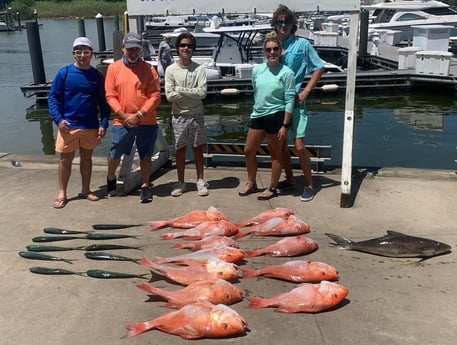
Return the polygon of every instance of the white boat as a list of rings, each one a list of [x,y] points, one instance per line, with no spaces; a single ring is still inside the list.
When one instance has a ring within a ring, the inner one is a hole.
[[[370,11],[370,15],[369,34],[381,30],[390,30],[401,31],[401,40],[411,40],[413,36],[413,30],[412,26],[423,25],[445,25],[451,27],[451,36],[457,35],[457,12],[454,8],[447,4],[439,1],[431,0],[397,0],[392,2],[384,2],[362,7]]]

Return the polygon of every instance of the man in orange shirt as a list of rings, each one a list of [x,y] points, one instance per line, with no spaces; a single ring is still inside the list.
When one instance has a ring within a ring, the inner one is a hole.
[[[135,33],[127,33],[124,38],[121,47],[123,54],[122,58],[109,66],[107,72],[105,81],[106,99],[115,114],[113,125],[112,145],[110,149],[108,160],[107,191],[110,196],[116,188],[116,170],[123,154],[129,154],[135,141],[140,159],[141,177],[141,186],[140,203],[146,203],[152,201],[152,194],[149,187],[152,165],[151,158],[153,154],[158,132],[158,128],[156,116],[156,108],[160,103],[161,98],[159,77],[154,67],[142,60],[142,37]]]

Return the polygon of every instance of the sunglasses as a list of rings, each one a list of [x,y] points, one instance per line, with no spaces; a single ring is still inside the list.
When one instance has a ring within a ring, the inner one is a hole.
[[[280,48],[279,46],[274,46],[276,47],[268,47],[264,49],[266,52],[270,53],[271,51],[278,52],[279,52]]]
[[[193,45],[192,44],[180,43],[179,46],[179,48],[184,48],[193,49]]]
[[[93,52],[90,50],[75,50],[74,53],[77,56],[88,56]]]
[[[277,20],[275,23],[275,25],[279,27],[284,26],[282,25],[288,26],[292,25],[292,21],[288,20]]]

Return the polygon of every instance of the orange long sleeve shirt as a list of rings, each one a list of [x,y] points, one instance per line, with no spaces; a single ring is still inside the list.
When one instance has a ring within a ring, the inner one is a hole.
[[[127,114],[135,113],[141,110],[144,114],[140,121],[140,125],[148,125],[157,124],[157,117],[156,108],[160,103],[161,99],[160,90],[160,83],[158,74],[153,66],[143,61],[132,67],[128,67],[123,63],[122,59],[116,61],[108,67],[105,80],[106,100],[115,114],[120,110]],[[117,115],[115,115],[113,125],[123,125],[123,120]]]

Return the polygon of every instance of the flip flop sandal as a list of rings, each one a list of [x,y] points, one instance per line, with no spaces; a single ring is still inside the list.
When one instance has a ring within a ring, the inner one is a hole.
[[[91,192],[85,194],[81,193],[78,194],[78,197],[82,199],[86,199],[90,201],[97,201],[101,199],[98,196]]]
[[[65,207],[68,201],[68,199],[66,198],[58,198],[54,201],[53,206],[56,209],[60,209]]]
[[[245,186],[243,190],[238,193],[240,197],[241,196],[246,196],[253,193],[257,192],[258,190],[256,183],[255,183],[251,185],[248,181]]]
[[[257,199],[260,200],[265,201],[263,200],[268,200],[270,199],[278,196],[277,190],[275,189],[267,189],[257,196]]]

